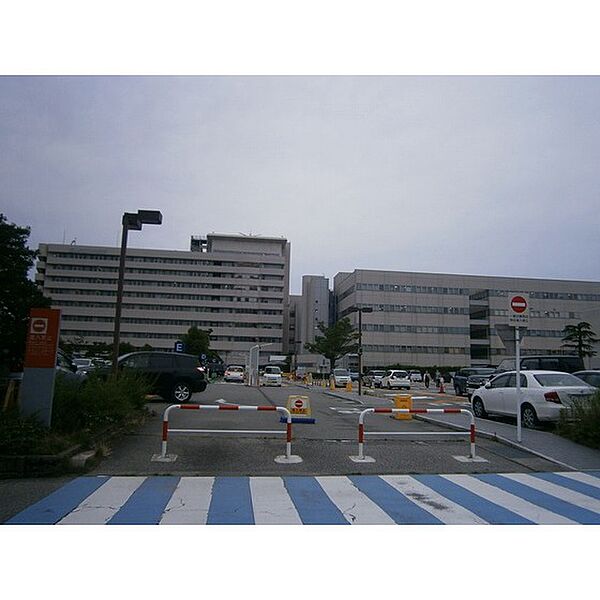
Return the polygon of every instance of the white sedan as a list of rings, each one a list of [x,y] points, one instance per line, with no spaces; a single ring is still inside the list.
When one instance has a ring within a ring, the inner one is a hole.
[[[533,428],[541,421],[558,421],[561,412],[577,403],[588,402],[594,394],[596,390],[571,374],[552,371],[534,370],[530,371],[522,371],[520,375],[521,397],[521,416],[524,427]],[[489,414],[503,415],[517,417],[516,371],[499,374],[483,386],[474,391],[471,400],[473,411],[476,417],[485,418]]]
[[[403,370],[388,370],[384,376],[381,381],[381,387],[389,389],[396,388],[409,390],[411,386],[411,383],[408,372]]]

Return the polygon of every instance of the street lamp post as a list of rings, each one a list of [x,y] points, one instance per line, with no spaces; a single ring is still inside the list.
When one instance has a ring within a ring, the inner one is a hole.
[[[362,312],[369,313],[373,312],[373,307],[357,307],[358,317],[358,326],[359,332],[358,345],[359,367],[358,390],[359,397],[362,395],[362,375],[363,365],[362,356],[363,352],[362,345]]]
[[[112,367],[112,372],[116,374],[120,340],[120,324],[122,308],[122,301],[124,281],[126,250],[128,234],[128,230],[141,230],[144,224],[155,224],[160,225],[162,222],[162,212],[154,210],[138,210],[138,213],[124,213],[122,220],[122,232],[121,245],[115,313],[114,324]]]

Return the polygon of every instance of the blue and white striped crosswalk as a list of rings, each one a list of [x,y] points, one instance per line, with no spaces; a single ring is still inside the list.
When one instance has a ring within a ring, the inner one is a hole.
[[[223,477],[127,477],[87,476],[78,478],[8,520],[6,524],[260,524],[600,524],[600,471],[537,473],[357,476]]]

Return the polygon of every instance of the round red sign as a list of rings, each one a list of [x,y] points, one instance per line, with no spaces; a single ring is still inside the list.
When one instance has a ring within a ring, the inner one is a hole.
[[[295,401],[295,407],[300,408],[302,408],[304,403],[303,404],[303,400],[299,399],[298,399],[296,400]]]
[[[519,314],[523,313],[527,308],[527,301],[521,296],[514,296],[511,301],[511,307],[513,311]]]

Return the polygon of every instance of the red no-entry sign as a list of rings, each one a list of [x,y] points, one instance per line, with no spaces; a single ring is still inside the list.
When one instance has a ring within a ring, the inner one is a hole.
[[[509,295],[508,310],[509,323],[508,324],[512,326],[523,327],[527,327],[529,323],[529,294],[520,293],[519,294]]]
[[[526,310],[528,305],[526,299],[521,296],[516,296],[511,299],[511,307],[514,312],[521,314]]]

